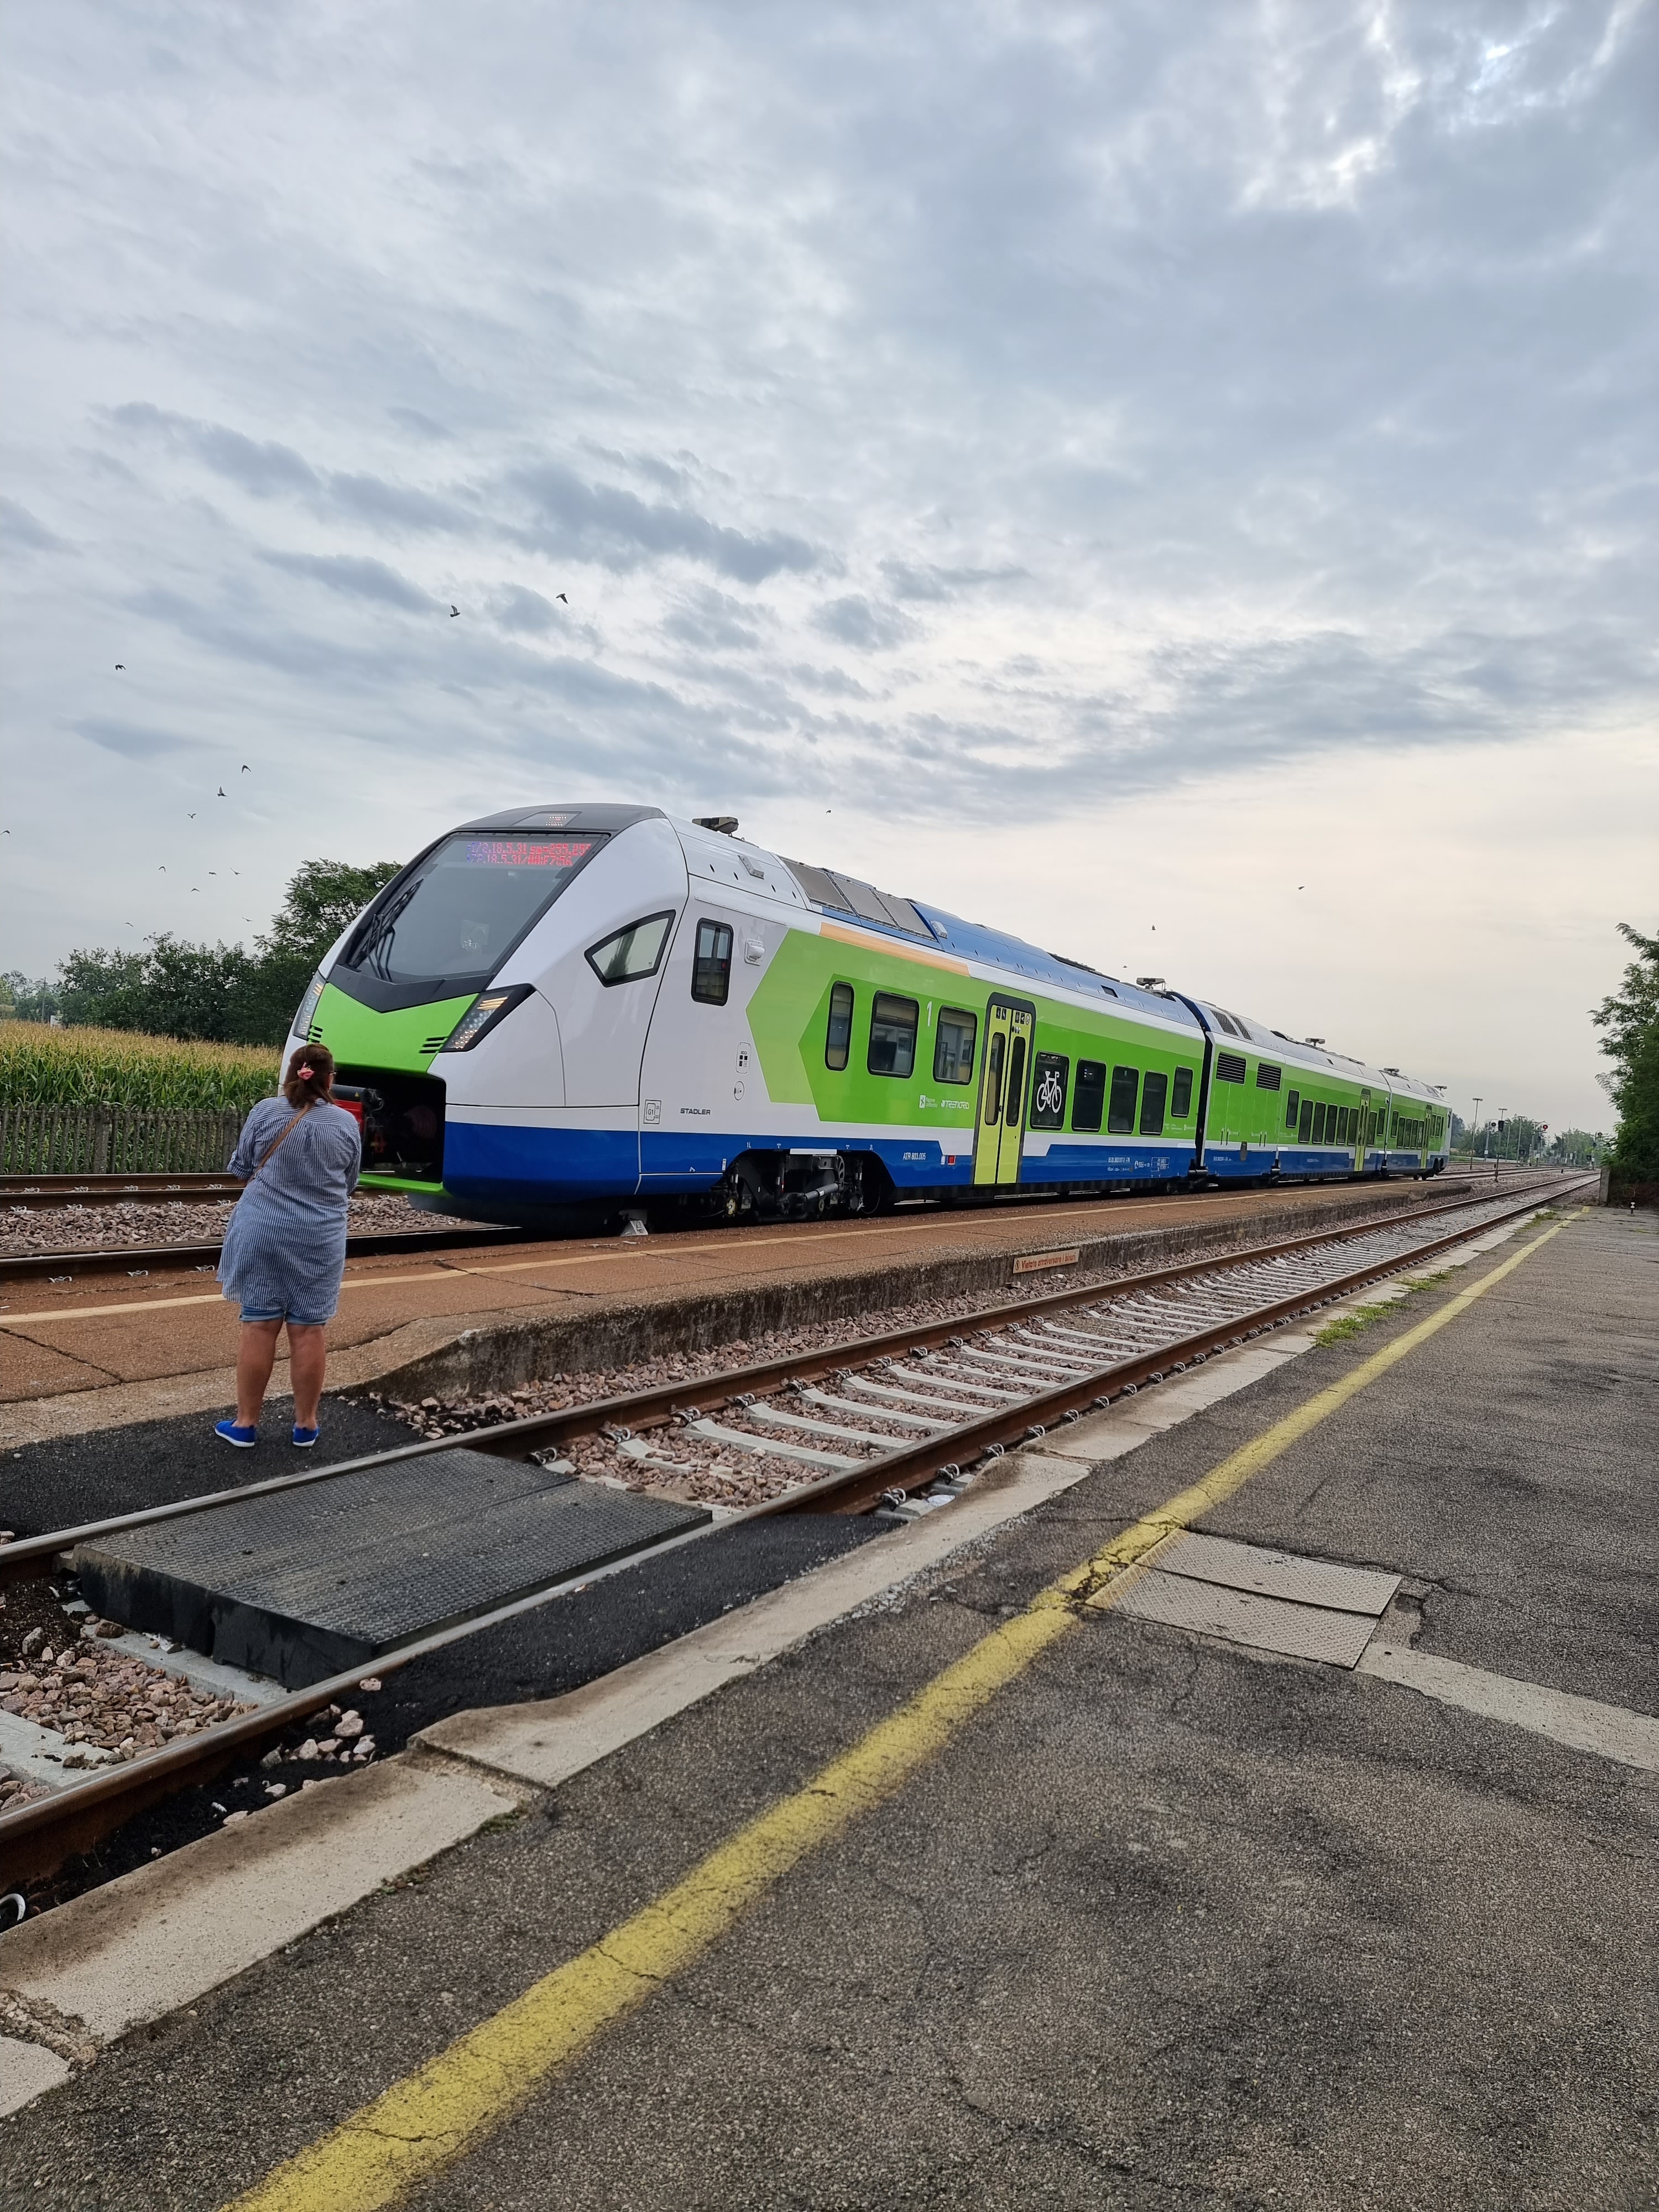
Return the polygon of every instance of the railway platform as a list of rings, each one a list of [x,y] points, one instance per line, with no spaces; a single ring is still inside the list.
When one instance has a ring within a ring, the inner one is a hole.
[[[559,1695],[546,1652],[519,1656],[524,1680],[486,1696],[487,1656],[453,1657],[396,1760],[297,1797],[0,1936],[1,2196],[44,2206],[331,2208],[969,2205],[1639,2206],[1659,2197],[1656,2041],[1659,1704],[1651,1440],[1659,1393],[1659,1236],[1650,1218],[1571,1206],[1488,1233],[1413,1280],[1366,1292],[1011,1452],[946,1511],[852,1534],[720,1595],[711,1537],[699,1626],[666,1640],[637,1612],[604,1667]],[[605,1611],[590,1600],[563,1632],[599,1635]]]
[[[1310,1222],[1364,1219],[1489,1185],[1484,1178],[1449,1176],[1425,1184],[1296,1186],[1254,1193],[1040,1201],[957,1212],[903,1212],[891,1218],[704,1230],[640,1237],[569,1238],[516,1247],[349,1259],[338,1315],[331,1327],[331,1387],[346,1391],[375,1386],[395,1396],[507,1388],[560,1369],[624,1366],[663,1347],[741,1339],[793,1325],[1006,1285],[1015,1263],[1123,1266],[1296,1231]],[[65,1255],[61,1278],[0,1284],[0,1449],[222,1409],[234,1372],[237,1319],[218,1293],[210,1258],[181,1267],[161,1256],[139,1267],[125,1277],[82,1271]],[[278,1361],[272,1392],[285,1389],[286,1362]]]

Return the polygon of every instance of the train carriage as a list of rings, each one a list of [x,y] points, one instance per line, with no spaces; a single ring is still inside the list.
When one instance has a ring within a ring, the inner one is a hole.
[[[1181,991],[1127,982],[836,872],[773,854],[738,836],[734,821],[680,822],[651,807],[578,805],[508,811],[447,832],[392,881],[331,951],[297,1012],[291,1043],[327,1042],[346,1081],[362,1089],[369,1180],[477,1214],[522,1219],[545,1209],[662,1199],[727,1214],[875,1210],[902,1194],[957,1200],[1020,1188],[1085,1190],[1436,1171],[1445,1164],[1448,1116],[1431,1088],[1290,1038]]]

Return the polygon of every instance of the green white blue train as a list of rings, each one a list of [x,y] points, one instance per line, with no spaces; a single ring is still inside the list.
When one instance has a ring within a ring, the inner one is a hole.
[[[1162,982],[1129,982],[833,870],[786,859],[742,839],[730,819],[683,821],[651,806],[578,804],[508,810],[447,831],[390,882],[332,949],[304,997],[289,1043],[326,1042],[345,1083],[362,1090],[367,1180],[481,1218],[532,1219],[550,1209],[643,1207],[661,1200],[728,1217],[879,1211],[902,1197],[953,1202],[1017,1190],[1080,1193],[1439,1173],[1447,1163],[1449,1117],[1436,1087],[1306,1042]]]

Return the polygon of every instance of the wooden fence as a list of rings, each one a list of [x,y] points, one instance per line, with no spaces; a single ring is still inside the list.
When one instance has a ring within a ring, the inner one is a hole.
[[[70,1107],[38,1105],[0,1108],[0,1174],[131,1174],[222,1170],[231,1155],[245,1117],[240,1110],[146,1110],[103,1105]]]

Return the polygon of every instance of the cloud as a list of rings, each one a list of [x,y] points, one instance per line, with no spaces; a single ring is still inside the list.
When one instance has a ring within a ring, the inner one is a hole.
[[[374,558],[343,555],[316,555],[269,550],[261,556],[269,565],[320,583],[331,591],[355,599],[368,600],[413,612],[431,612],[439,604],[386,564]]]
[[[210,470],[256,498],[268,498],[282,493],[315,493],[321,488],[316,473],[293,447],[276,441],[259,441],[219,423],[198,420],[143,402],[131,402],[110,410],[110,419],[126,429],[153,433],[177,450],[189,453]]]
[[[544,634],[554,629],[559,619],[559,611],[553,602],[536,592],[517,586],[503,586],[490,596],[489,610],[496,623],[510,632],[534,635]]]
[[[71,551],[75,549],[39,520],[26,507],[9,498],[0,495],[0,535],[21,550],[37,552]]]
[[[180,735],[176,732],[114,718],[87,717],[71,724],[78,734],[100,749],[129,761],[144,762],[199,746],[199,740]]]
[[[616,11],[520,10],[480,41],[434,0],[409,0],[394,71],[343,16],[275,11],[157,52],[149,21],[116,9],[89,47],[72,12],[38,10],[6,80],[15,127],[0,143],[9,216],[40,248],[9,269],[8,804],[57,817],[26,733],[101,708],[117,657],[144,672],[119,702],[160,741],[179,699],[334,795],[342,834],[371,850],[390,806],[402,847],[521,787],[647,798],[835,830],[848,845],[892,837],[924,879],[969,824],[1007,836],[1012,882],[1038,883],[1058,829],[1113,853],[1087,894],[1108,911],[1182,854],[1121,850],[1111,830],[1129,803],[1203,839],[1243,790],[1364,811],[1380,784],[1502,783],[1516,749],[1554,747],[1568,774],[1593,740],[1653,728],[1659,455],[1649,387],[1659,326],[1649,215],[1659,10],[1612,0],[1449,15],[1430,0],[1331,0],[1315,37],[1285,9],[863,9],[648,11],[650,39]],[[122,880],[118,844],[17,897],[6,924],[38,965],[71,927],[72,884]],[[146,754],[103,754],[112,842],[147,805]],[[1496,830],[1447,896],[1503,898],[1507,866]],[[276,810],[259,836],[286,866],[303,825]],[[1650,896],[1598,870],[1585,904]],[[1251,949],[1269,967],[1289,957],[1271,931]]]
[[[746,534],[679,506],[647,502],[621,488],[588,483],[562,465],[548,462],[516,470],[507,481],[527,504],[532,520],[520,529],[525,540],[548,552],[594,560],[608,567],[628,568],[649,556],[682,556],[704,563],[737,580],[756,585],[784,571],[805,572],[820,565],[820,556],[804,540],[784,533]]]
[[[813,617],[815,627],[823,634],[861,651],[888,650],[919,635],[920,625],[896,609],[876,605],[861,594],[848,594],[825,605]]]

